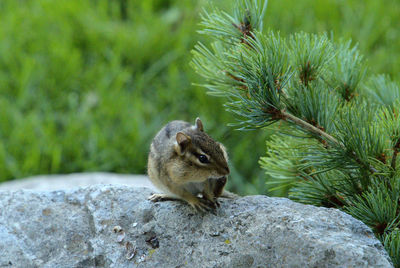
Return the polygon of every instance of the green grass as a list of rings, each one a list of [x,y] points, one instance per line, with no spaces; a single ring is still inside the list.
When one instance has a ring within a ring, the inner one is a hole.
[[[191,84],[202,81],[190,67],[191,50],[196,42],[205,38],[197,33],[201,8],[209,6],[206,1],[170,0],[128,1],[127,20],[122,20],[118,1],[94,0],[90,1],[62,0],[55,1],[47,0],[28,1],[2,0],[0,7],[0,181],[4,181],[39,174],[91,171],[107,171],[125,173],[145,173],[149,143],[158,130],[169,120],[178,119],[193,121],[196,116],[201,117],[208,132],[215,138],[225,144],[230,153],[232,168],[230,188],[241,193],[265,193],[263,172],[258,165],[258,158],[264,154],[266,133],[261,131],[251,132],[237,132],[226,125],[235,119],[222,108],[223,100],[206,95],[205,90]],[[264,25],[285,34],[300,31],[318,32],[327,31],[337,38],[351,38],[357,43],[368,60],[372,70],[377,73],[386,72],[399,81],[400,75],[400,37],[398,17],[400,4],[397,0],[336,1],[330,0],[320,1],[270,0]],[[218,1],[216,5],[229,7],[232,1]]]

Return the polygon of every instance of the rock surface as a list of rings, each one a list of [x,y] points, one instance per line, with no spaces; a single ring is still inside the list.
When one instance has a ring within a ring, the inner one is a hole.
[[[47,175],[37,176],[0,183],[0,190],[14,190],[23,189],[46,190],[54,190],[67,189],[90,186],[97,184],[112,184],[125,185],[139,187],[146,187],[151,189],[155,189],[147,177],[143,175],[136,175],[120,174],[101,172],[91,172],[89,173],[77,173],[58,175]]]
[[[392,267],[388,257],[380,243],[363,223],[340,211],[333,209],[320,208],[299,204],[283,198],[271,198],[264,196],[251,196],[239,198],[234,200],[222,199],[220,208],[213,214],[197,214],[187,204],[177,201],[151,203],[146,199],[153,191],[149,189],[110,185],[96,185],[84,188],[49,192],[28,190],[8,191],[0,191],[0,267],[192,267]]]

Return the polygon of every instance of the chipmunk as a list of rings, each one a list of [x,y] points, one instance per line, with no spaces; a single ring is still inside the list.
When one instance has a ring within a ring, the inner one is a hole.
[[[173,200],[180,199],[185,201],[197,210],[202,211],[207,211],[214,208],[219,205],[217,197],[221,196],[229,174],[228,159],[225,147],[221,143],[217,142],[204,132],[202,121],[197,117],[194,126],[187,122],[181,121],[173,121],[169,123],[160,130],[151,143],[148,161],[148,174],[151,181],[157,188],[164,192],[163,194],[154,194],[148,198],[154,202],[166,200]]]

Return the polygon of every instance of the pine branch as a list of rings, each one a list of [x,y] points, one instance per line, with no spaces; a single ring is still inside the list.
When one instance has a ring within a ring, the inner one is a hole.
[[[327,140],[345,150],[345,146],[335,138],[324,131],[299,118],[291,114],[284,111],[280,111],[280,115],[279,118],[284,120],[288,120],[287,119],[291,121],[302,128],[309,131],[326,140]],[[352,152],[352,155],[357,163],[361,165],[365,164],[359,159],[355,153],[356,152]],[[373,167],[367,164],[366,168],[373,174],[377,172],[377,170]],[[399,141],[399,148],[400,146],[400,139]]]
[[[392,103],[387,103],[385,108],[384,106],[380,111],[380,114],[377,116],[382,123],[386,132],[389,134],[390,138],[393,152],[392,159],[390,165],[394,174],[396,170],[396,166],[397,156],[400,151],[400,118],[399,113],[400,111],[398,107],[400,106],[400,96],[398,99],[392,100]],[[400,89],[392,82],[390,81],[391,87],[385,89],[389,91],[389,95]],[[380,76],[379,80],[380,79],[382,83],[383,88],[385,87],[387,80],[384,80],[384,76]]]
[[[342,146],[337,139],[336,139],[330,135],[318,128],[295,116],[291,114],[284,111],[281,111],[282,117],[284,120],[288,119],[297,125],[319,136],[328,140],[337,145]]]
[[[400,148],[400,138],[399,138],[396,143],[394,147],[393,148],[393,155],[391,163],[391,166],[393,170],[396,170],[396,164],[397,156],[399,152]]]
[[[398,84],[390,79],[388,75],[379,75],[377,76],[372,76],[366,84],[366,90],[362,93],[372,101],[378,104],[388,106],[392,108],[396,107],[398,103],[396,103],[400,98],[400,88]]]

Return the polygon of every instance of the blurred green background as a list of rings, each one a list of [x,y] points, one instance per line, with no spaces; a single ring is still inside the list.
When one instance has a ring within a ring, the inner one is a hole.
[[[224,111],[223,100],[208,96],[205,90],[191,83],[202,82],[189,65],[191,58],[191,50],[196,42],[205,38],[197,33],[200,14],[203,8],[210,9],[210,1],[186,0],[93,0],[89,1],[65,0],[0,0],[0,182],[39,174],[102,171],[141,174],[145,173],[148,149],[151,140],[158,130],[167,122],[174,119],[193,121],[196,116],[200,116],[209,134],[226,145],[230,155],[232,173],[229,184],[230,189],[242,194],[265,193],[265,177],[258,163],[259,157],[265,155],[265,140],[268,136],[267,131],[240,132],[226,125],[235,121],[233,116]],[[352,39],[364,54],[373,73],[386,73],[399,82],[400,74],[400,0],[319,0],[269,0],[264,27],[278,30],[284,35],[299,31],[316,32],[328,31],[335,39]],[[233,2],[229,0],[213,1],[214,5],[230,10]]]

